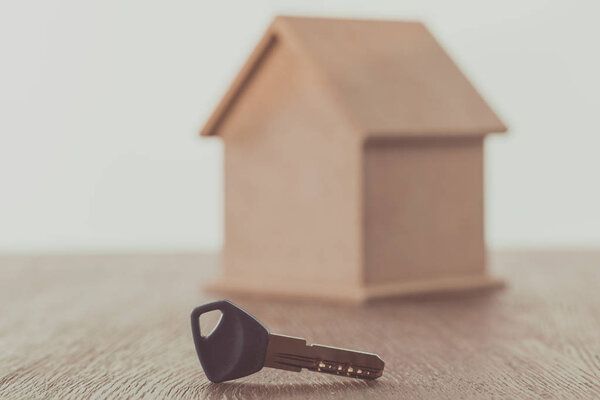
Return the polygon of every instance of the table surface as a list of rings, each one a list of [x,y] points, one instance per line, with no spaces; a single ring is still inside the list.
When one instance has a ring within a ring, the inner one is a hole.
[[[375,381],[363,381],[305,371],[297,373],[266,368],[250,377],[215,385],[206,380],[194,351],[189,324],[189,313],[193,307],[216,297],[201,291],[202,284],[217,277],[218,257],[209,255],[76,256],[0,256],[0,398],[135,398],[366,398],[600,398],[600,252],[582,252],[502,252],[490,254],[492,273],[507,279],[506,289],[455,296],[435,296],[378,301],[364,306],[238,298],[234,300],[263,321],[273,332],[303,337],[312,342],[378,353],[387,363],[383,377]]]

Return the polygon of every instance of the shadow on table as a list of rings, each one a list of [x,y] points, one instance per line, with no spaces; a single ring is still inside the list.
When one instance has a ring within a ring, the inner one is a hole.
[[[254,398],[258,399],[275,398],[315,398],[324,397],[347,398],[374,398],[373,390],[380,387],[385,386],[381,381],[365,381],[343,380],[345,381],[317,382],[313,383],[307,382],[288,383],[274,382],[259,383],[249,382],[234,382],[210,383],[203,387],[200,398]]]
[[[411,294],[397,297],[379,298],[373,299],[363,303],[324,301],[317,299],[302,299],[281,297],[267,298],[254,295],[240,294],[233,294],[229,295],[228,299],[249,309],[254,309],[273,308],[273,306],[289,306],[302,308],[306,307],[308,308],[313,307],[333,309],[363,309],[376,308],[382,305],[395,306],[403,306],[416,303],[436,303],[445,302],[449,304],[454,303],[458,304],[467,301],[492,301],[507,290],[507,282],[494,287],[486,288],[473,289],[461,291],[440,291],[424,294]]]
[[[415,294],[397,297],[374,299],[364,304],[367,306],[375,306],[383,304],[402,304],[436,302],[460,303],[466,301],[487,301],[493,299],[505,291],[507,287],[505,283],[495,287],[474,289],[459,291],[442,291],[424,294]]]

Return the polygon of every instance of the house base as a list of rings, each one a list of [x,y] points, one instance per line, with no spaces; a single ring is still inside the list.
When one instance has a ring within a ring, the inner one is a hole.
[[[266,297],[297,299],[310,299],[349,303],[363,303],[371,300],[387,298],[434,294],[449,294],[500,288],[504,286],[503,280],[485,275],[477,275],[475,276],[468,276],[434,279],[419,281],[378,284],[361,287],[357,286],[313,285],[298,285],[293,283],[271,282],[262,282],[232,279],[222,279],[205,287],[207,291],[228,295],[244,295]]]

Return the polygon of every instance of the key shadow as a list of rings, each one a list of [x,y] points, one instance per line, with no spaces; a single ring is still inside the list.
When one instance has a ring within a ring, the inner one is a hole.
[[[259,399],[268,398],[293,397],[302,398],[314,398],[324,393],[333,394],[337,397],[344,398],[353,397],[351,398],[360,397],[370,398],[374,396],[373,390],[385,386],[384,382],[376,380],[372,381],[353,380],[302,382],[282,382],[278,380],[276,381],[267,381],[263,383],[238,381],[233,382],[209,383],[203,387],[202,398],[206,398],[210,399],[215,398],[255,398]]]

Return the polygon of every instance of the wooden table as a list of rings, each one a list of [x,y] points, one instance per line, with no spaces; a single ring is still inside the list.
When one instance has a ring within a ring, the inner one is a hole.
[[[206,380],[196,356],[190,334],[189,310],[215,297],[201,292],[201,285],[217,275],[217,256],[190,255],[0,257],[0,399],[132,398],[164,398],[187,399],[212,398],[444,398],[600,398],[600,252],[505,252],[491,254],[492,271],[509,282],[505,290],[452,297],[441,296],[380,301],[363,307],[305,302],[234,299],[264,322],[274,332],[305,337],[307,341],[377,352],[387,362],[383,378],[369,382],[309,372],[297,373],[268,369],[234,382],[212,384]]]

